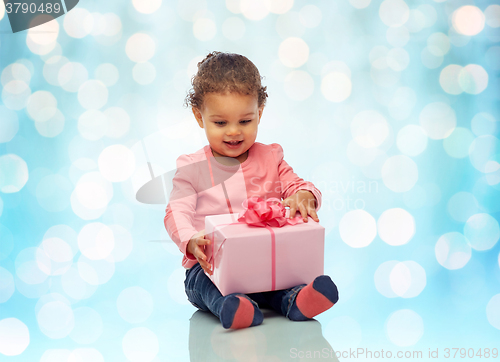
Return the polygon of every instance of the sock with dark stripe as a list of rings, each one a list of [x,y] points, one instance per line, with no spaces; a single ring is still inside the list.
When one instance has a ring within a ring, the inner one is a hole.
[[[288,314],[288,319],[296,321],[301,321],[310,319],[332,307],[338,300],[338,291],[336,286],[329,276],[323,275],[317,277],[314,281],[307,285],[299,291]]]
[[[240,329],[261,324],[263,320],[263,315],[259,308],[252,303],[248,298],[238,295],[231,295],[226,297],[222,305],[220,314],[220,318],[222,325],[225,329]]]

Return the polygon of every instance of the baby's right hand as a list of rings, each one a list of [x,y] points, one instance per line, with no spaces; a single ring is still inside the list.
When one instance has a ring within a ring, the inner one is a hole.
[[[211,264],[207,262],[207,258],[203,251],[202,246],[206,245],[210,245],[211,241],[204,238],[205,234],[205,229],[192,236],[190,240],[187,247],[187,251],[193,255],[197,260],[204,271],[210,275],[214,274],[211,269]]]

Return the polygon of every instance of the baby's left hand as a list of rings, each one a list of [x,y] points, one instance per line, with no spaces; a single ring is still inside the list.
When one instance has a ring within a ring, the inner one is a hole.
[[[304,190],[299,190],[294,194],[287,198],[282,201],[282,206],[290,206],[290,218],[295,217],[296,212],[298,209],[305,223],[308,221],[308,214],[317,222],[319,222],[319,219],[316,213],[316,200],[314,196],[310,191]]]

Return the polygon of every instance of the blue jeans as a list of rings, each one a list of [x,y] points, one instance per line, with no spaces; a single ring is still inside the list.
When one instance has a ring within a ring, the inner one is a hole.
[[[209,311],[219,318],[222,305],[227,296],[223,296],[218,289],[204,272],[199,263],[198,263],[190,269],[186,270],[185,289],[188,299],[192,305],[203,311]],[[302,284],[292,288],[281,290],[247,294],[253,304],[259,307],[273,309],[279,313],[288,317],[289,312],[298,293],[306,284]],[[233,293],[232,295],[244,295],[240,293]]]

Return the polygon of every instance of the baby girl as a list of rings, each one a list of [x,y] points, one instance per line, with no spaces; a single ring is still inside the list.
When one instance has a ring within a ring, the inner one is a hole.
[[[264,317],[259,307],[272,308],[294,322],[308,320],[332,307],[338,301],[338,290],[328,275],[317,276],[309,285],[303,284],[287,289],[248,294],[235,293],[223,296],[207,275],[213,274],[204,249],[211,241],[205,238],[204,216],[243,212],[242,202],[249,197],[257,196],[263,199],[278,198],[284,206],[290,209],[289,217],[294,218],[298,212],[306,223],[309,216],[318,223],[317,211],[321,204],[321,193],[313,184],[298,177],[284,159],[282,146],[275,143],[268,145],[256,142],[258,128],[267,98],[266,87],[261,86],[261,76],[255,65],[243,55],[213,52],[198,64],[198,71],[192,80],[192,88],[186,99],[200,127],[204,129],[209,145],[192,154],[180,156],[177,160],[177,169],[164,222],[168,233],[184,255],[182,264],[186,270],[185,289],[189,301],[200,310],[209,311],[219,318],[224,328],[238,329],[261,324]],[[203,162],[210,167],[210,177],[199,171]],[[213,171],[223,175],[222,181],[214,182]]]

